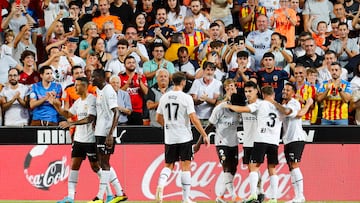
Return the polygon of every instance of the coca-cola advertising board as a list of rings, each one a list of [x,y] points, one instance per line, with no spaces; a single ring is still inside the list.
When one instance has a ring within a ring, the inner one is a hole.
[[[67,195],[67,179],[70,172],[70,159],[71,145],[12,145],[0,147],[2,166],[0,170],[0,199],[7,200],[58,200]],[[360,188],[358,184],[360,180],[360,174],[358,170],[360,166],[360,145],[320,144],[308,144],[305,149],[301,165],[304,178],[304,193],[308,201],[327,200],[345,200],[349,201],[360,200]],[[115,169],[123,187],[130,200],[135,201],[145,201],[154,199],[158,177],[163,166],[164,158],[164,145],[117,145],[115,153],[111,158],[111,164]],[[209,148],[202,147],[200,151],[196,154],[191,166],[192,176],[192,185],[191,198],[197,200],[214,200],[222,186],[222,168],[216,155],[215,146],[211,144]],[[81,166],[77,188],[76,199],[81,200],[90,200],[97,194],[98,186],[98,177],[90,168],[89,164],[86,159]],[[279,149],[279,159],[280,163],[277,167],[279,181],[278,198],[284,200],[292,199],[293,193],[288,168],[285,162],[282,144]],[[242,198],[246,198],[249,194],[249,180],[247,167],[241,163],[243,152],[240,146],[239,153],[240,163],[234,181],[236,193]],[[164,193],[165,200],[181,200],[181,185],[180,170],[178,164],[169,178]],[[269,178],[265,164],[260,168],[265,191],[269,189]],[[225,197],[230,197],[227,193]]]

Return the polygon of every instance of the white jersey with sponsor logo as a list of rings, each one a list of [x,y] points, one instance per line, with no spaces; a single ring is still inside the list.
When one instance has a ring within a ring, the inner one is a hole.
[[[256,113],[241,113],[242,117],[244,133],[243,138],[243,147],[253,147],[255,138],[257,133],[257,128],[258,124]],[[255,106],[251,108],[254,108],[258,109],[258,106],[261,100],[259,99],[258,99],[253,103],[248,105]]]
[[[268,101],[264,100],[261,100],[257,106],[253,105],[249,105],[251,112],[256,112],[258,123],[257,133],[254,142],[266,143],[275,145],[279,145],[281,128],[282,126],[282,122],[280,119],[280,114],[279,112],[273,104]]]
[[[89,116],[90,115],[96,116],[96,98],[93,94],[88,94],[88,96],[83,101],[81,98],[77,99],[69,110],[70,114],[77,115],[77,119],[80,120],[85,118]],[[74,141],[80,142],[83,143],[95,143],[95,138],[94,134],[93,123],[87,123],[89,124],[77,125],[76,124],[76,129],[74,137]]]
[[[230,111],[230,109],[222,107],[227,103],[223,102],[215,107],[208,121],[216,127],[215,136],[215,145],[218,146],[226,146],[233,147],[238,145],[237,128],[240,124],[240,115],[239,113]]]
[[[174,26],[176,28],[176,32],[178,32],[184,29],[185,28],[184,23],[184,18],[186,17],[187,13],[187,7],[185,6],[180,6],[180,11],[178,15],[176,15],[176,12],[168,12],[167,15],[167,23],[170,25]]]
[[[191,96],[181,91],[169,91],[160,98],[159,105],[157,109],[157,113],[162,115],[164,120],[164,128],[165,144],[172,144],[185,143],[191,141],[193,137],[191,129],[191,125],[189,115],[190,114],[195,112],[193,100]]]
[[[110,109],[117,108],[117,95],[115,91],[110,84],[106,84],[101,91],[98,87],[96,91],[97,92],[96,103],[96,109],[97,115],[95,132],[95,136],[107,136],[112,126],[114,114],[112,110]],[[113,132],[113,137],[116,137],[117,133],[117,129],[115,128]]]
[[[249,33],[246,39],[247,40],[246,42],[247,44],[252,46],[255,50],[254,58],[255,60],[255,71],[259,70],[261,67],[261,61],[264,54],[264,53],[268,52],[270,48],[271,36],[273,32],[272,30],[267,30],[263,32],[257,30]]]
[[[291,114],[286,116],[283,121],[283,140],[284,144],[286,144],[297,141],[304,141],[306,136],[306,134],[302,127],[302,119],[296,117],[298,113],[301,109],[301,105],[297,100],[292,98],[288,103],[283,105],[284,106],[291,109],[292,110]]]

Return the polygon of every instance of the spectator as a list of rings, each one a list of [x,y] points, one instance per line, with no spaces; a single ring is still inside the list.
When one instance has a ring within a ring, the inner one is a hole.
[[[305,55],[302,56],[296,59],[295,62],[296,64],[300,63],[300,64],[304,65],[304,67],[318,68],[321,67],[324,59],[324,57],[317,54],[316,51],[316,47],[317,47],[313,38],[307,38],[303,43],[305,44],[303,44],[305,51]]]
[[[284,82],[287,80],[291,82],[294,82],[295,80],[289,73],[284,70],[280,67],[275,67],[275,55],[270,52],[268,52],[264,54],[263,59],[264,68],[263,68],[257,72],[258,82],[260,88],[266,86],[270,86],[274,88],[275,94],[275,100],[280,103],[281,103],[282,97],[282,90],[284,86]]]
[[[297,36],[302,32],[304,31],[303,26],[302,9],[300,7],[300,0],[291,0],[290,3],[290,8],[292,8],[296,13],[296,20],[297,22],[295,28],[295,36]]]
[[[245,43],[245,37],[243,36],[238,36],[234,39],[234,43],[232,45],[228,45],[228,48],[230,48],[230,51],[226,54],[225,61],[227,65],[229,75],[227,76],[230,78],[234,78],[234,76],[235,76],[239,66],[237,59],[237,53],[244,51],[248,53],[249,53],[248,49],[247,48],[251,49],[253,48],[249,45]],[[247,62],[249,63],[247,63],[245,68],[251,68],[253,71],[255,68],[255,61],[253,57],[249,56]]]
[[[40,76],[43,81],[36,83],[31,86],[30,101],[30,109],[32,109],[32,117],[31,126],[57,126],[60,119],[59,115],[55,108],[48,102],[50,98],[60,99],[62,95],[62,88],[60,84],[53,82],[52,69],[50,66],[45,66],[40,69]]]
[[[329,50],[325,53],[323,67],[319,69],[318,78],[319,83],[321,84],[325,81],[330,80],[332,79],[331,70],[331,64],[338,61],[337,60],[336,54],[334,51],[330,50]],[[340,68],[342,69],[340,77],[343,80],[347,81],[348,79],[348,73],[346,69],[344,68]]]
[[[360,125],[360,62],[358,62],[357,66],[354,70],[354,77],[351,81],[350,83],[352,91],[352,97],[350,103],[350,111],[355,110],[355,124]]]
[[[248,68],[249,58],[250,57],[248,52],[244,51],[239,51],[236,56],[237,58],[237,62],[238,66],[236,69],[235,75],[233,79],[234,79],[236,85],[237,91],[239,94],[243,94],[244,92],[244,86],[247,81],[251,80],[256,83],[257,76],[255,72],[252,69]]]
[[[9,5],[9,2],[4,0],[3,0],[1,1],[0,2],[0,8],[1,10],[6,9],[8,9]],[[0,15],[0,22],[3,22],[3,17],[4,16]],[[4,31],[1,27],[0,25],[0,33],[4,33],[2,32]],[[3,37],[2,39],[3,36],[1,36],[2,34],[0,36],[0,40],[3,41]],[[1,110],[0,112],[1,114]]]
[[[66,52],[65,53],[65,56],[61,57],[60,58],[60,64],[63,64],[68,67],[68,71],[70,74],[72,66],[80,66],[83,68],[84,68],[86,64],[83,59],[75,54],[76,51],[78,47],[79,39],[78,37],[68,37],[64,44],[66,46],[62,47],[62,51]]]
[[[128,93],[129,92],[123,91],[125,90],[120,89],[120,80],[118,76],[116,75],[114,75],[110,77],[109,81],[111,85],[114,89],[117,94],[118,109],[120,113],[118,121],[119,126],[120,125],[126,125],[128,120],[128,116],[131,115],[132,111],[132,107],[130,97]]]
[[[123,24],[119,18],[118,16],[111,15],[109,10],[110,8],[110,4],[109,0],[99,0],[99,6],[100,16],[96,17],[95,16],[92,20],[96,25],[98,30],[100,31],[102,28],[105,22],[110,21],[111,21],[114,23],[115,27],[115,33],[121,33],[123,29]],[[102,33],[100,37],[105,38],[105,34]]]
[[[144,63],[149,60],[149,57],[148,52],[144,44],[143,43],[144,40],[140,40],[138,33],[136,29],[137,28],[132,25],[128,25],[125,31],[125,38],[129,43],[129,51],[128,51],[130,55],[134,56],[136,61],[137,61],[137,69],[140,70]]]
[[[129,4],[120,0],[114,0],[110,5],[110,10],[109,8],[110,15],[117,16],[118,16],[123,24],[126,25],[130,24],[130,23],[133,18],[134,14],[133,10]]]
[[[322,117],[321,124],[324,125],[348,125],[348,102],[350,101],[352,92],[351,88],[350,83],[340,78],[341,72],[341,65],[337,62],[331,63],[331,74],[332,78],[330,80],[324,81],[318,92],[317,101],[323,103]]]
[[[3,88],[0,94],[0,97],[2,101],[1,109],[4,114],[4,126],[24,126],[28,125],[29,119],[28,102],[28,98],[29,88],[24,85],[19,83],[19,70],[13,68],[8,70],[8,85]]]
[[[128,125],[143,125],[143,103],[144,97],[148,92],[148,85],[145,77],[139,73],[136,72],[136,59],[132,56],[127,56],[124,61],[126,70],[125,73],[119,74],[121,82],[121,89],[128,92],[130,96],[132,107],[132,113],[128,117]]]
[[[125,72],[124,60],[128,55],[128,41],[125,39],[119,39],[117,45],[117,57],[115,57],[109,61],[107,63],[104,70],[105,70],[106,80],[107,82],[109,79],[112,75],[116,75],[116,76]]]
[[[330,19],[334,17],[333,12],[333,6],[331,2],[327,0],[307,0],[305,3],[303,11],[303,21],[304,31],[308,31],[309,24],[309,20],[311,16],[316,16],[316,18],[313,22],[311,26],[313,30],[316,30],[316,25],[317,27],[318,22],[323,21],[327,23],[328,24],[330,24]]]
[[[184,19],[187,15],[188,11],[186,6],[182,5],[181,6],[180,0],[167,0],[165,3],[167,11],[168,11],[167,14],[168,21],[167,21],[170,26],[174,26],[176,28],[176,32],[178,32],[184,29]]]
[[[37,50],[34,44],[37,42],[33,42],[31,38],[31,29],[29,25],[23,25],[21,26],[20,27],[20,33],[17,35],[16,36],[14,42],[13,58],[19,63],[20,63],[20,59],[21,55],[25,50],[29,50],[35,53],[35,62],[36,60]]]
[[[243,36],[243,32],[239,30],[240,29],[232,24],[228,25],[225,29],[226,33],[227,33],[228,39],[227,43],[228,45],[233,43],[235,42],[235,38],[239,36]]]
[[[4,39],[4,44],[1,45],[1,52],[0,57],[4,57],[2,56],[7,55],[12,56],[13,54],[13,44],[15,36],[14,32],[10,29],[6,29],[8,30],[5,30],[4,35],[5,41]]]
[[[138,33],[139,41],[144,44],[145,42],[145,33],[148,28],[149,25],[148,24],[146,21],[146,17],[147,17],[145,12],[138,12],[136,13],[135,14],[135,19],[133,23],[135,26]]]
[[[21,59],[20,59],[23,65],[23,70],[20,74],[19,83],[26,85],[31,85],[40,81],[40,75],[38,71],[37,70],[35,62],[35,53],[29,50],[25,50],[21,55]]]
[[[79,56],[84,59],[86,59],[88,55],[88,54],[92,53],[92,50],[91,43],[94,38],[98,36],[97,27],[97,26],[94,22],[90,21],[91,22],[87,22],[82,29],[82,34],[87,38],[80,42],[79,49]]]
[[[60,57],[65,55],[66,54],[62,51],[60,51],[57,47],[53,47],[49,50],[48,55],[48,60],[39,65],[40,69],[45,66],[50,66],[52,69],[53,74],[54,72],[53,76],[52,74],[54,82],[60,83],[64,89],[66,87],[67,83],[66,78],[67,80],[67,67],[60,65]]]
[[[310,85],[315,87],[316,89],[316,90],[320,88],[320,84],[318,80],[318,70],[315,68],[307,68],[306,71],[306,80],[309,84]]]
[[[146,97],[146,105],[149,110],[150,122],[150,126],[158,127],[162,126],[157,122],[155,117],[156,115],[156,111],[159,104],[159,99],[160,101],[161,96],[172,89],[169,85],[170,80],[169,73],[166,69],[158,69],[156,72],[156,78],[157,82],[154,86],[149,89],[148,94]]]
[[[258,71],[261,67],[261,61],[264,54],[266,52],[270,49],[271,37],[271,33],[272,35],[273,31],[268,29],[268,18],[264,15],[259,15],[256,20],[256,22],[257,30],[250,32],[247,38],[247,43],[252,46],[255,50],[254,56],[255,60],[255,70],[253,71]]]
[[[321,48],[325,51],[327,50],[327,47],[325,46],[325,42],[327,34],[327,26],[326,22],[322,21],[320,21],[317,25],[317,30],[315,31],[312,30],[311,26],[309,26],[308,30],[312,35],[315,41],[317,46]],[[311,17],[310,17],[309,21],[312,22],[315,17],[313,16]]]
[[[106,22],[105,22],[102,28],[103,32],[104,34],[105,32],[105,41],[106,47],[105,45],[106,51],[106,52],[111,54],[112,56],[112,58],[116,58],[118,54],[117,53],[117,45],[118,41],[122,38],[122,34],[116,34],[114,28],[115,30],[115,26],[113,22],[112,21],[108,21]]]
[[[203,66],[203,77],[195,80],[194,81],[189,93],[192,97],[194,101],[196,114],[202,122],[203,125],[206,124],[217,101],[217,100],[221,94],[222,83],[218,80],[214,78],[215,75],[216,65],[210,62],[205,62]]]
[[[331,21],[331,32],[327,34],[326,39],[325,37],[325,42],[324,46],[327,48],[324,50],[328,50],[330,45],[333,40],[334,42],[334,40],[339,38],[339,28],[340,20],[337,18],[332,18]]]
[[[5,30],[6,29],[8,28],[14,31],[16,37],[20,31],[22,25],[30,24],[32,27],[35,22],[35,21],[26,11],[26,10],[22,4],[18,4],[15,2],[13,2],[11,6],[11,10],[9,14],[6,18],[2,19],[1,25],[1,29]]]
[[[181,34],[183,33],[174,33],[171,39],[171,42],[169,47],[166,51],[164,57],[165,59],[169,61],[173,61],[178,60],[177,52],[180,47],[185,46],[185,40],[183,35]],[[190,52],[191,54],[193,53],[191,52]]]
[[[146,34],[146,38],[145,39],[146,43],[150,44],[150,45],[154,43],[161,43],[165,45],[167,47],[169,47],[170,43],[170,38],[174,31],[175,32],[176,32],[176,28],[174,26],[170,26],[167,22],[167,13],[165,8],[164,7],[160,7],[156,9],[156,19],[157,23],[150,25]]]
[[[335,16],[335,18],[337,18],[341,21],[339,22],[346,23],[348,26],[349,30],[353,30],[352,24],[352,20],[347,17],[345,8],[343,4],[343,3],[338,2],[334,4],[333,8],[333,12]]]
[[[218,41],[219,39],[223,44],[227,44],[225,43],[228,41],[228,37],[226,32],[225,29],[226,26],[223,20],[219,19],[214,20],[214,23],[217,23],[219,26],[219,37]]]
[[[260,5],[266,8],[266,16],[270,19],[274,14],[274,12],[275,10],[280,8],[280,0],[271,1],[263,0],[259,0],[259,5]]]
[[[167,69],[170,73],[170,77],[171,79],[171,75],[175,73],[175,69],[173,63],[164,59],[164,48],[163,44],[155,44],[152,53],[154,57],[152,60],[145,62],[143,66],[143,70],[145,77],[146,77],[148,86],[151,87],[155,84],[156,84],[156,80],[155,75],[157,70],[161,68]]]
[[[352,21],[352,26],[355,30],[359,30],[360,28],[360,22],[359,18],[360,14],[359,10],[360,12],[360,6],[357,12]]]
[[[274,32],[271,36],[271,43],[270,52],[274,54],[275,58],[275,66],[277,67],[281,67],[285,70],[290,73],[290,63],[292,63],[293,57],[292,53],[291,51],[286,49],[285,47],[286,41],[284,38],[284,36],[277,32]]]
[[[345,0],[344,2],[344,6],[347,18],[349,18],[351,21],[354,17],[358,12],[359,6],[359,2],[352,0]]]
[[[67,37],[77,37],[80,33],[80,27],[77,22],[77,19],[74,20],[75,29],[73,31],[69,32],[66,33],[64,29],[64,24],[59,20],[63,18],[63,14],[64,13],[60,12],[47,31],[46,38],[45,37],[46,43],[47,45],[58,42],[65,39]],[[60,47],[62,43],[58,44],[53,45],[55,46],[59,46]]]
[[[102,67],[105,67],[106,63],[110,60],[112,59],[112,58],[111,54],[106,52],[105,47],[105,42],[102,38],[98,37],[96,37],[92,39],[91,46],[94,53],[98,55],[99,61],[101,63]]]
[[[257,20],[257,18],[261,15],[265,15],[266,17],[266,8],[262,6],[259,6],[259,4],[258,0],[247,0],[247,4],[246,6],[242,6],[240,7],[239,18],[240,23],[246,36],[251,32],[256,30],[258,29],[256,24]]]
[[[196,52],[193,51],[205,40],[205,36],[203,31],[200,30],[202,29],[195,28],[195,18],[192,16],[186,16],[184,20],[184,24],[185,28],[181,31],[185,39],[185,44],[187,47],[190,54],[191,52],[191,59],[197,60],[198,58],[198,56]],[[198,2],[197,0],[195,1],[191,1],[194,2]]]
[[[199,52],[198,58],[199,60],[203,60],[208,52],[210,51],[210,43],[214,41],[216,41],[220,39],[220,26],[219,24],[214,22],[215,23],[211,23],[209,27],[209,38],[206,40],[202,41],[199,47],[198,54]]]
[[[139,0],[141,1],[137,1],[136,8],[136,13],[140,13],[144,12],[146,16],[146,22],[149,26],[154,24],[156,19],[156,11],[154,5],[154,1],[150,0]]]
[[[9,69],[13,68],[17,68],[18,70],[22,70],[22,68],[11,56],[5,55],[4,56],[0,58],[0,84],[4,85],[8,80],[8,73]]]
[[[233,3],[233,1],[231,0],[221,1],[211,0],[211,7],[210,12],[209,14],[212,21],[221,20],[224,22],[224,27],[228,25],[233,24],[232,14],[231,13],[231,9],[230,9]]]
[[[209,29],[210,23],[209,19],[201,12],[203,8],[201,0],[192,0],[190,6],[191,11],[193,16],[195,25],[194,28],[195,28],[202,31],[207,30]],[[184,20],[185,22],[185,19]],[[186,25],[185,26],[186,28]]]
[[[297,46],[292,50],[293,52],[294,57],[294,61],[295,61],[300,57],[304,56],[306,54],[305,47],[305,41],[311,38],[312,38],[312,36],[310,32],[301,32],[297,40]],[[320,47],[316,46],[315,49],[315,53],[322,56],[324,55],[324,49],[323,51]]]

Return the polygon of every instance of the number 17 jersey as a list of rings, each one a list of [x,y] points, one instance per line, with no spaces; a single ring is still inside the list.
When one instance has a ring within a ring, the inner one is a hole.
[[[185,143],[193,140],[189,115],[190,114],[195,112],[193,100],[191,96],[181,91],[169,91],[160,98],[159,105],[157,109],[157,113],[162,115],[164,120],[164,128],[165,144],[172,144]]]
[[[276,145],[279,145],[282,122],[280,119],[280,114],[279,112],[273,104],[268,101],[264,100],[261,100],[258,105],[253,105],[251,104],[247,106],[250,108],[251,112],[256,112],[258,125],[257,129],[257,133],[255,137],[254,142],[258,142]]]

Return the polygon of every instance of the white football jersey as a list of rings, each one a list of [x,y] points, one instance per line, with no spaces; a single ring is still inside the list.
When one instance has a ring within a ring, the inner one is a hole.
[[[257,133],[257,118],[256,113],[241,113],[242,117],[244,133],[243,138],[243,147],[253,147],[255,138]],[[253,103],[248,105],[255,106],[251,108],[256,108],[256,109],[260,108],[258,106],[261,100],[259,99],[258,99]]]
[[[93,94],[88,94],[88,96],[83,101],[81,98],[77,99],[69,110],[70,114],[77,115],[77,119],[80,120],[85,118],[89,116],[90,115],[96,116],[96,98]],[[95,143],[95,138],[94,134],[93,123],[87,123],[89,124],[77,125],[76,126],[76,130],[74,136],[74,141],[80,142],[83,143]]]
[[[120,73],[124,73],[126,71],[124,63],[119,60],[119,58],[114,58],[112,59],[106,63],[104,70],[107,72],[111,72],[113,76],[114,75],[118,75]]]
[[[227,103],[223,102],[215,107],[208,121],[216,127],[215,136],[215,145],[218,146],[226,146],[233,147],[238,145],[237,128],[240,124],[240,114],[236,112],[230,111],[230,109],[222,107]]]
[[[117,108],[117,94],[110,84],[106,84],[102,90],[101,90],[97,88],[96,109],[97,115],[95,132],[95,136],[107,136],[112,126],[114,115],[113,111],[110,109]],[[113,137],[117,137],[117,128],[115,128],[113,132]]]
[[[264,32],[260,32],[256,30],[249,33],[248,37],[246,38],[246,42],[247,44],[252,46],[255,50],[254,58],[255,60],[255,66],[256,70],[260,69],[261,67],[261,61],[264,54],[264,53],[268,52],[270,48],[271,36],[273,32],[272,30],[267,30]]]
[[[187,11],[187,7],[185,6],[180,6],[180,11],[178,15],[176,17],[176,12],[168,12],[167,15],[167,23],[170,25],[174,26],[176,28],[176,32],[178,32],[184,29],[184,18],[186,17]]]
[[[284,106],[291,109],[292,113],[291,114],[286,116],[283,121],[283,140],[284,144],[286,144],[297,141],[304,141],[306,136],[306,134],[302,127],[302,120],[301,118],[297,118],[296,116],[301,109],[301,104],[296,99],[292,98],[288,103],[283,105]]]
[[[249,105],[251,112],[256,112],[258,123],[257,133],[254,142],[266,143],[275,145],[279,145],[281,129],[282,123],[280,119],[280,114],[279,112],[273,104],[268,101],[264,100],[261,100],[257,106],[257,109],[255,108],[256,106]]]
[[[164,120],[164,128],[165,144],[175,144],[188,142],[192,140],[193,138],[190,121],[189,114],[195,112],[193,100],[191,96],[181,91],[169,91],[160,98],[159,105],[157,109],[157,113],[162,115]]]

